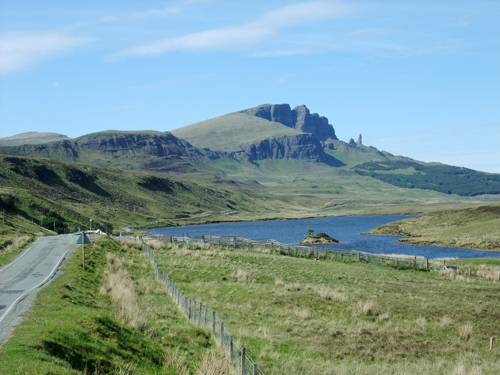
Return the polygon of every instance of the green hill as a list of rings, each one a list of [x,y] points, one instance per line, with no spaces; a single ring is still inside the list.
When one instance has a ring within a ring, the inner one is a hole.
[[[490,204],[472,208],[456,210],[441,211],[395,222],[384,225],[373,230],[371,234],[391,235],[402,236],[410,236],[399,241],[415,244],[437,244],[445,246],[470,248],[485,249],[493,249],[500,250],[500,202]]]
[[[372,177],[399,187],[414,189],[424,189],[433,190],[448,194],[455,194],[463,196],[474,196],[488,194],[500,194],[500,174],[491,174],[460,167],[456,167],[442,164],[428,164],[407,160],[402,160],[396,161],[373,162],[368,162],[355,166],[354,169],[360,175]]]
[[[28,144],[39,144],[66,139],[70,139],[66,136],[61,134],[44,132],[41,133],[37,132],[28,132],[15,135],[10,137],[6,137],[0,138],[0,146],[12,146]]]
[[[37,159],[8,156],[0,156],[0,210],[4,210],[14,220],[7,220],[1,230],[5,234],[12,232],[19,224],[16,218],[39,225],[63,233],[70,227],[88,228],[90,219],[93,219],[93,227],[108,230],[113,227],[151,225],[176,225],[188,219],[192,221],[212,219],[216,221],[226,217],[228,212],[254,213],[267,211],[253,195],[239,191],[233,188],[226,188],[224,184],[210,185],[176,181],[170,178],[141,173],[77,163],[65,163],[47,159]]]
[[[277,122],[270,121],[254,116],[242,113],[233,113],[222,116],[176,129],[171,132],[176,136],[186,140],[195,146],[201,148],[208,148],[219,151],[237,151],[243,149],[246,145],[255,143],[259,141],[284,135],[294,135],[302,133]]]

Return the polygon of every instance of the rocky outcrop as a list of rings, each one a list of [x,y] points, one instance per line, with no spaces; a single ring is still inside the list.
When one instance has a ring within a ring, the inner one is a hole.
[[[311,114],[309,110],[305,105],[297,106],[292,110],[289,104],[280,104],[278,105],[262,105],[258,107],[248,109],[240,112],[268,120],[280,123],[288,127],[293,128],[299,131],[312,134],[321,141],[325,141],[328,139],[337,140],[333,126],[328,123],[328,119],[324,116],[320,116],[316,113]]]
[[[269,139],[263,140],[255,144],[250,145],[244,148],[244,152],[248,157],[249,161],[253,162],[257,160],[272,159],[296,159],[306,161],[323,162],[327,162],[327,156],[321,144],[315,137],[310,134],[297,134],[277,137]]]
[[[335,244],[342,243],[336,239],[329,236],[324,233],[320,233],[320,234],[313,236],[308,236],[304,238],[302,242],[300,242],[300,245],[312,245],[316,244],[320,245],[329,244]]]
[[[131,133],[125,132],[108,132],[91,134],[77,139],[74,144],[75,149],[85,153],[90,151],[118,156],[130,154],[133,155],[147,155],[159,157],[177,156],[180,157],[199,157],[203,156],[203,152],[184,140],[178,138],[168,132],[160,133],[147,133],[135,132]]]
[[[358,138],[357,145],[362,145],[362,135],[360,134]]]

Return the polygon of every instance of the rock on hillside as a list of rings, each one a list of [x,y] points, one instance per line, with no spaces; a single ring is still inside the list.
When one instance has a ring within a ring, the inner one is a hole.
[[[319,141],[333,140],[337,140],[333,126],[328,123],[328,119],[324,116],[320,116],[316,113],[311,114],[309,110],[305,105],[297,106],[292,110],[289,104],[280,104],[276,105],[263,105],[241,111],[243,113],[280,123],[288,127],[293,128],[301,132],[313,134]]]

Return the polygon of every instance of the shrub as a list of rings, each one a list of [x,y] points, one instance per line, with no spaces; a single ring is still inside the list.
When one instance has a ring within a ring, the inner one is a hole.
[[[234,276],[239,283],[247,283],[251,282],[250,274],[244,270],[238,269],[238,270]]]
[[[473,330],[473,326],[469,323],[459,327],[459,336],[461,340],[465,340],[465,341],[469,340],[472,334]]]

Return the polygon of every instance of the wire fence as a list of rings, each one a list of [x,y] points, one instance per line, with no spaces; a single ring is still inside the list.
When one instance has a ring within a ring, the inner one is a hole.
[[[340,261],[354,261],[393,266],[398,268],[433,269],[434,265],[429,263],[429,259],[421,256],[412,256],[396,255],[376,254],[352,250],[348,251],[339,249],[325,248],[295,244],[284,244],[272,239],[262,240],[258,240],[235,236],[210,236],[206,235],[198,236],[175,236],[171,235],[167,236],[160,234],[150,234],[147,238],[154,238],[169,243],[184,243],[209,244],[233,248],[253,250],[254,249],[267,249],[270,253],[303,258],[328,259]]]
[[[247,353],[245,348],[238,343],[224,324],[223,319],[213,310],[207,305],[191,299],[184,295],[175,283],[169,278],[168,274],[163,271],[159,270],[153,251],[150,246],[139,237],[135,238],[121,236],[117,238],[121,241],[131,241],[140,242],[143,250],[151,259],[157,278],[166,285],[170,294],[174,301],[189,320],[194,324],[203,328],[211,330],[214,339],[227,353],[233,367],[242,375],[265,375],[262,371]]]

